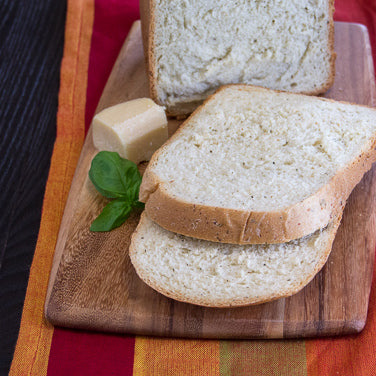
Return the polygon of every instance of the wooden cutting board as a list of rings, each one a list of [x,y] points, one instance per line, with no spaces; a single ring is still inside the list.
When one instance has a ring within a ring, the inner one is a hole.
[[[376,179],[375,168],[368,173],[354,191],[348,201],[343,218],[328,261],[324,268],[308,286],[292,297],[257,306],[227,309],[205,308],[174,301],[163,296],[151,289],[138,278],[130,262],[128,251],[130,237],[139,219],[135,214],[121,227],[109,233],[90,233],[89,225],[107,202],[97,194],[87,175],[91,160],[95,154],[90,130],[82,150],[67,202],[56,247],[45,306],[45,314],[48,320],[55,325],[96,330],[149,335],[208,338],[279,338],[330,335],[360,332],[365,325],[372,277],[375,245]],[[357,24],[336,23],[335,32],[337,59],[337,71],[334,87],[324,96],[369,105],[375,105],[375,92],[373,66],[368,34],[365,27]],[[147,81],[145,70],[141,38],[140,23],[136,21],[120,53],[101,98],[97,111],[126,100],[148,96]],[[169,123],[171,134],[180,122],[175,120]]]

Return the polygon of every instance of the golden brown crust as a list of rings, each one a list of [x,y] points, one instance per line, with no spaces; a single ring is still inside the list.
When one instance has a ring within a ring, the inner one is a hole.
[[[149,39],[150,17],[150,0],[140,0],[139,4],[140,8],[141,29],[142,33],[142,37],[144,53],[146,68],[146,69],[148,73],[149,67],[148,49]]]
[[[146,273],[143,266],[138,262],[137,255],[136,242],[138,230],[144,224],[146,216],[145,211],[141,217],[140,221],[133,235],[129,251],[131,261],[135,268],[137,274],[143,281],[155,290],[164,295],[175,300],[187,303],[203,306],[217,308],[227,308],[263,304],[278,299],[288,297],[298,292],[306,286],[324,266],[328,258],[331,251],[333,242],[342,217],[342,212],[340,212],[330,225],[330,237],[326,248],[322,250],[320,258],[313,272],[291,288],[282,290],[277,294],[271,295],[267,297],[238,298],[234,297],[231,301],[219,301],[214,304],[202,298],[199,294],[195,297],[188,297],[170,290],[166,289],[162,286],[151,276]]]
[[[189,117],[174,135],[154,154],[144,175],[140,190],[140,200],[146,203],[145,210],[150,218],[164,228],[170,231],[197,238],[210,241],[237,244],[282,243],[308,235],[320,228],[325,227],[343,208],[350,193],[376,160],[376,136],[372,140],[368,149],[363,151],[357,158],[339,171],[329,182],[313,195],[290,207],[272,212],[259,212],[215,207],[197,204],[193,202],[186,202],[170,194],[166,185],[158,179],[150,169],[157,160],[161,151],[179,135],[184,125],[189,123]],[[253,86],[237,84],[238,85],[228,85],[219,89],[217,93],[227,87],[236,86],[243,90]],[[210,96],[201,107],[196,110],[191,116],[195,116],[214,96]],[[318,98],[318,100],[336,102],[325,98]],[[252,87],[261,90],[271,90],[269,89]],[[288,95],[301,95],[293,92]]]
[[[334,50],[334,43],[335,39],[334,30],[334,17],[333,17],[335,9],[335,0],[330,0],[329,7],[329,18],[330,20],[328,41],[329,45],[328,47],[330,51],[331,56],[330,60],[331,68],[331,73],[326,84],[324,84],[322,93],[326,92],[334,83],[336,70],[335,65],[337,55]]]
[[[149,87],[149,94],[151,99],[159,105],[164,106],[165,104],[160,102],[157,92],[156,74],[155,51],[155,0],[140,0],[140,11],[142,31],[144,48],[144,53],[146,64],[146,68],[148,77]]]
[[[140,10],[144,50],[149,86],[149,93],[151,98],[158,104],[162,106],[166,106],[166,103],[162,103],[158,97],[157,88],[155,52],[155,0],[140,0]],[[333,16],[335,8],[334,5],[334,0],[329,0],[328,4],[329,8],[328,48],[330,56],[330,72],[327,81],[319,88],[315,90],[307,92],[299,92],[299,94],[312,95],[317,95],[325,93],[334,84],[335,76],[335,68],[336,54],[334,51],[334,23]],[[167,116],[176,116],[187,115],[191,113],[200,105],[204,102],[204,98],[202,101],[185,102],[166,108]]]

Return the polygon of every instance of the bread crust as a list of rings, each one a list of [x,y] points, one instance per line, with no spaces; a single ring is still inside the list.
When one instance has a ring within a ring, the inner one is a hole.
[[[334,50],[334,43],[335,39],[334,32],[334,18],[335,4],[335,0],[329,0],[329,17],[328,40],[328,49],[330,52],[330,67],[331,71],[329,76],[327,82],[323,84],[318,93],[312,93],[308,95],[316,95],[324,93],[332,87],[334,83],[336,70],[335,65],[337,55]]]
[[[162,106],[166,105],[160,101],[157,91],[156,73],[155,54],[155,0],[140,0],[140,13],[142,33],[144,52],[147,73],[149,85],[149,94],[151,99],[158,104]],[[168,115],[172,115],[168,112],[167,110]]]
[[[166,103],[162,102],[158,96],[155,57],[155,0],[140,0],[140,15],[141,21],[144,52],[147,73],[149,85],[149,95],[156,103],[162,106],[166,106]],[[335,77],[335,68],[336,54],[334,51],[334,23],[333,16],[335,8],[334,5],[334,0],[328,0],[329,14],[328,41],[328,52],[330,56],[330,72],[327,81],[323,83],[321,87],[315,90],[306,92],[300,92],[297,94],[314,95],[324,94],[334,83]],[[174,105],[166,108],[167,115],[175,117],[177,116],[188,115],[193,112],[196,108],[204,102],[204,100],[200,101],[196,101],[186,102]]]
[[[330,225],[331,227],[329,240],[327,246],[323,249],[318,262],[313,272],[305,277],[299,282],[289,289],[283,289],[278,293],[265,297],[260,297],[238,298],[234,297],[230,300],[209,301],[203,298],[198,292],[196,296],[189,296],[173,291],[167,289],[160,284],[153,276],[148,274],[142,264],[138,262],[137,253],[137,239],[139,228],[144,225],[146,218],[145,212],[144,212],[136,229],[132,236],[132,240],[129,250],[130,257],[137,274],[145,283],[158,292],[168,297],[178,301],[207,307],[220,308],[242,307],[243,306],[256,305],[269,302],[278,299],[288,297],[298,292],[306,286],[324,266],[330,254],[335,236],[341,221],[342,215],[341,211]]]
[[[177,132],[154,154],[144,175],[140,189],[140,201],[145,202],[145,210],[151,219],[167,230],[188,236],[210,241],[237,244],[243,244],[282,243],[308,235],[325,226],[343,210],[347,199],[353,189],[376,160],[376,134],[370,141],[367,148],[352,161],[341,169],[327,184],[319,189],[316,193],[289,207],[280,210],[265,212],[223,208],[197,204],[179,199],[169,192],[168,187],[151,170],[153,164],[157,162],[159,156],[163,149],[178,137],[184,125],[189,123],[190,116],[181,126]],[[217,92],[224,90],[228,87],[235,86],[242,90],[246,90],[251,87],[258,90],[273,90],[246,85],[238,84],[221,87]],[[201,107],[196,110],[191,116],[197,115],[214,96],[210,96]],[[340,103],[330,99],[318,98],[318,100]],[[288,95],[303,95],[294,93]]]
[[[150,13],[150,1],[148,0],[140,0],[139,3],[140,9],[141,29],[144,54],[146,67],[146,70],[148,73],[149,69],[149,58],[148,54],[149,44],[149,31],[151,14]]]

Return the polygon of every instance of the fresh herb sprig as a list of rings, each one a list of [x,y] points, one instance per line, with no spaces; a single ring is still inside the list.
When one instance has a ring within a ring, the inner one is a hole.
[[[97,232],[109,231],[120,226],[130,215],[135,208],[144,209],[144,204],[138,201],[139,190],[142,179],[136,164],[134,162],[121,158],[117,152],[101,151],[93,158],[89,172],[89,177],[96,189],[105,197],[113,200],[105,206],[103,210],[91,225],[90,230]]]

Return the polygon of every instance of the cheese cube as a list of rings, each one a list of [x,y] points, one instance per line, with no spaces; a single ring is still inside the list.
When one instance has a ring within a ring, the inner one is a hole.
[[[141,98],[119,104],[108,108],[102,111],[95,116],[92,123],[93,131],[93,138],[94,146],[100,150],[113,151],[118,152],[120,156],[136,163],[150,160],[152,155],[168,138],[167,118],[163,107],[156,105],[150,98]]]

